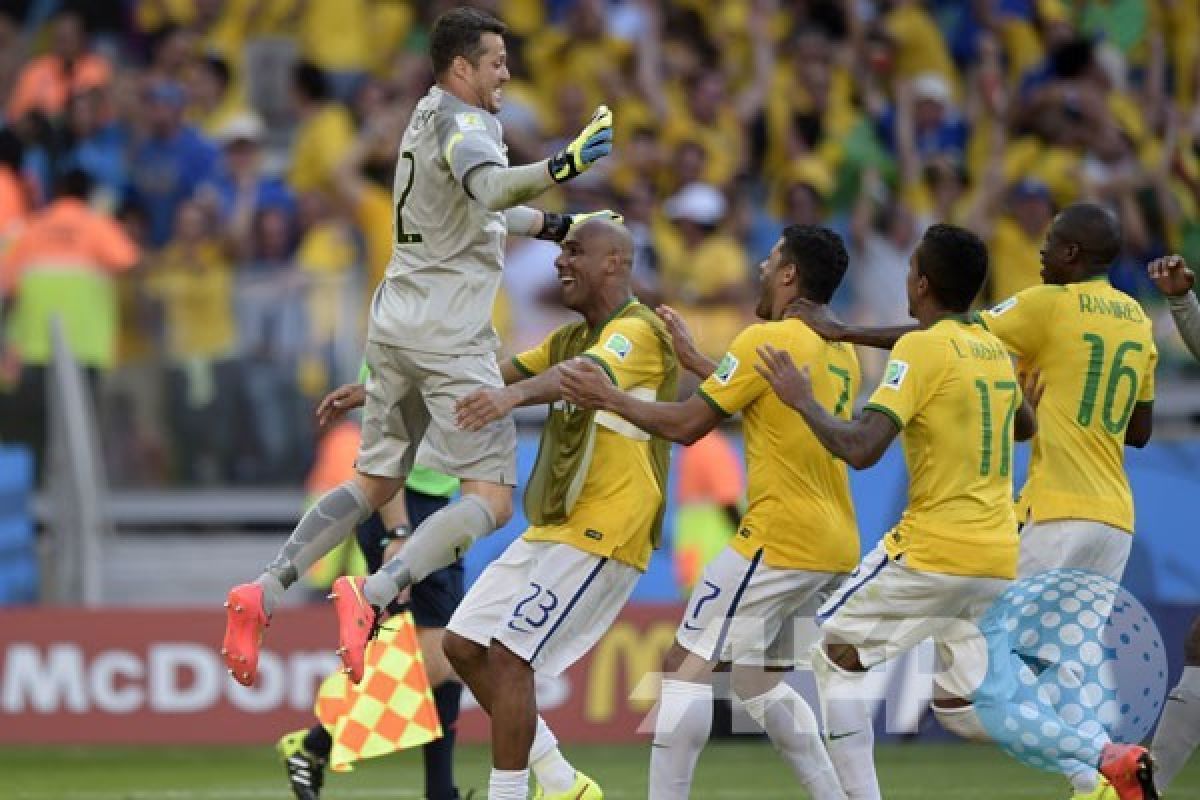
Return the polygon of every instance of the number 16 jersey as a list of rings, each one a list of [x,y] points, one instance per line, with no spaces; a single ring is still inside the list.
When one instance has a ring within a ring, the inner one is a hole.
[[[1095,521],[1131,532],[1134,527],[1133,499],[1124,468],[1124,437],[1135,405],[1154,401],[1154,373],[1157,357],[1151,323],[1136,300],[1111,286],[1105,277],[1079,283],[1030,287],[980,315],[984,325],[1020,358],[1019,369],[1039,369],[1045,390],[1037,410],[1038,431],[1034,439],[1029,474],[1017,506],[1018,520],[1034,522],[1068,519]]]
[[[492,310],[501,280],[506,229],[503,212],[493,212],[470,196],[463,183],[471,171],[486,164],[508,166],[500,122],[486,110],[467,104],[436,86],[417,104],[400,144],[393,189],[393,251],[386,273],[372,300],[369,333],[370,340],[411,350],[450,355],[494,352],[501,345],[491,323]]]

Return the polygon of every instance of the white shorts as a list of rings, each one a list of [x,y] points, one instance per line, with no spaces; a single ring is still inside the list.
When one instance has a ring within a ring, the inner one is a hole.
[[[693,591],[676,637],[683,648],[709,661],[730,661],[741,664],[790,668],[807,663],[809,652],[819,633],[813,620],[816,611],[845,576],[840,574],[773,568],[762,562],[762,550],[750,561],[730,547],[726,547],[708,565]]]
[[[1087,520],[1068,519],[1029,523],[1021,528],[1018,577],[1023,578],[1054,569],[1081,569],[1107,577],[1116,582],[1120,583],[1131,549],[1133,536],[1127,531],[1098,522]]]
[[[497,560],[493,561],[474,582],[447,625],[447,630],[486,647],[495,639],[527,662],[539,673],[554,676],[561,673],[591,649],[611,625],[627,601],[642,573],[632,566],[610,559],[590,554],[568,544],[547,542],[528,542],[522,538],[514,541]]]
[[[1006,579],[959,576],[911,569],[888,555],[882,542],[865,557],[855,571],[819,611],[817,617],[825,644],[848,644],[856,647],[861,664],[868,669],[915,647],[926,638],[934,639],[941,667],[934,681],[947,696],[969,699],[987,675],[988,645],[976,624],[1012,582]]]

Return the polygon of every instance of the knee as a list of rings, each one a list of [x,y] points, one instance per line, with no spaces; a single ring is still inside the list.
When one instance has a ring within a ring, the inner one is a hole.
[[[489,506],[495,520],[497,529],[504,527],[511,519],[513,515],[513,505],[511,493],[510,492],[502,498],[498,498],[489,502]]]
[[[487,656],[487,649],[477,643],[447,630],[442,642],[442,651],[456,671],[461,674],[472,666],[483,663]]]
[[[497,529],[503,527],[511,520],[513,513],[513,507],[512,488],[504,485],[477,481],[463,482],[462,490],[464,494],[470,494],[474,495],[487,506],[493,518]]]
[[[1186,641],[1184,650],[1185,656],[1185,662],[1187,666],[1200,666],[1200,617],[1197,617],[1194,621]]]
[[[396,494],[402,486],[402,479],[369,475],[361,473],[355,473],[353,479],[354,483],[372,509],[377,510],[386,505]]]
[[[993,740],[984,728],[974,707],[969,701],[961,698],[941,698],[935,700],[932,705],[933,711],[943,728],[959,737],[969,741],[980,742],[987,742]]]

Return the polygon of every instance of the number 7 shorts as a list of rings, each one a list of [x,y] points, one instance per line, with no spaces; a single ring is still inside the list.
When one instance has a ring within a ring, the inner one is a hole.
[[[530,542],[520,537],[486,568],[470,588],[447,626],[448,631],[486,647],[494,639],[531,665],[540,674],[559,675],[592,648],[611,625],[632,592],[642,573],[630,565],[582,551],[572,545],[554,542]]]

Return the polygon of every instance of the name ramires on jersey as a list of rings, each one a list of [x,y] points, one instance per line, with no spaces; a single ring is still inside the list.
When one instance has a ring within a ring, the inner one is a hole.
[[[1136,322],[1142,322],[1144,318],[1143,310],[1137,302],[1113,301],[1107,298],[1081,293],[1079,297],[1079,311],[1089,313],[1110,316],[1118,319]]]
[[[1001,346],[996,346],[972,340],[967,340],[968,352],[963,351],[958,341],[951,338],[951,342],[960,358],[972,358],[991,361],[1010,358],[1008,352]]]

